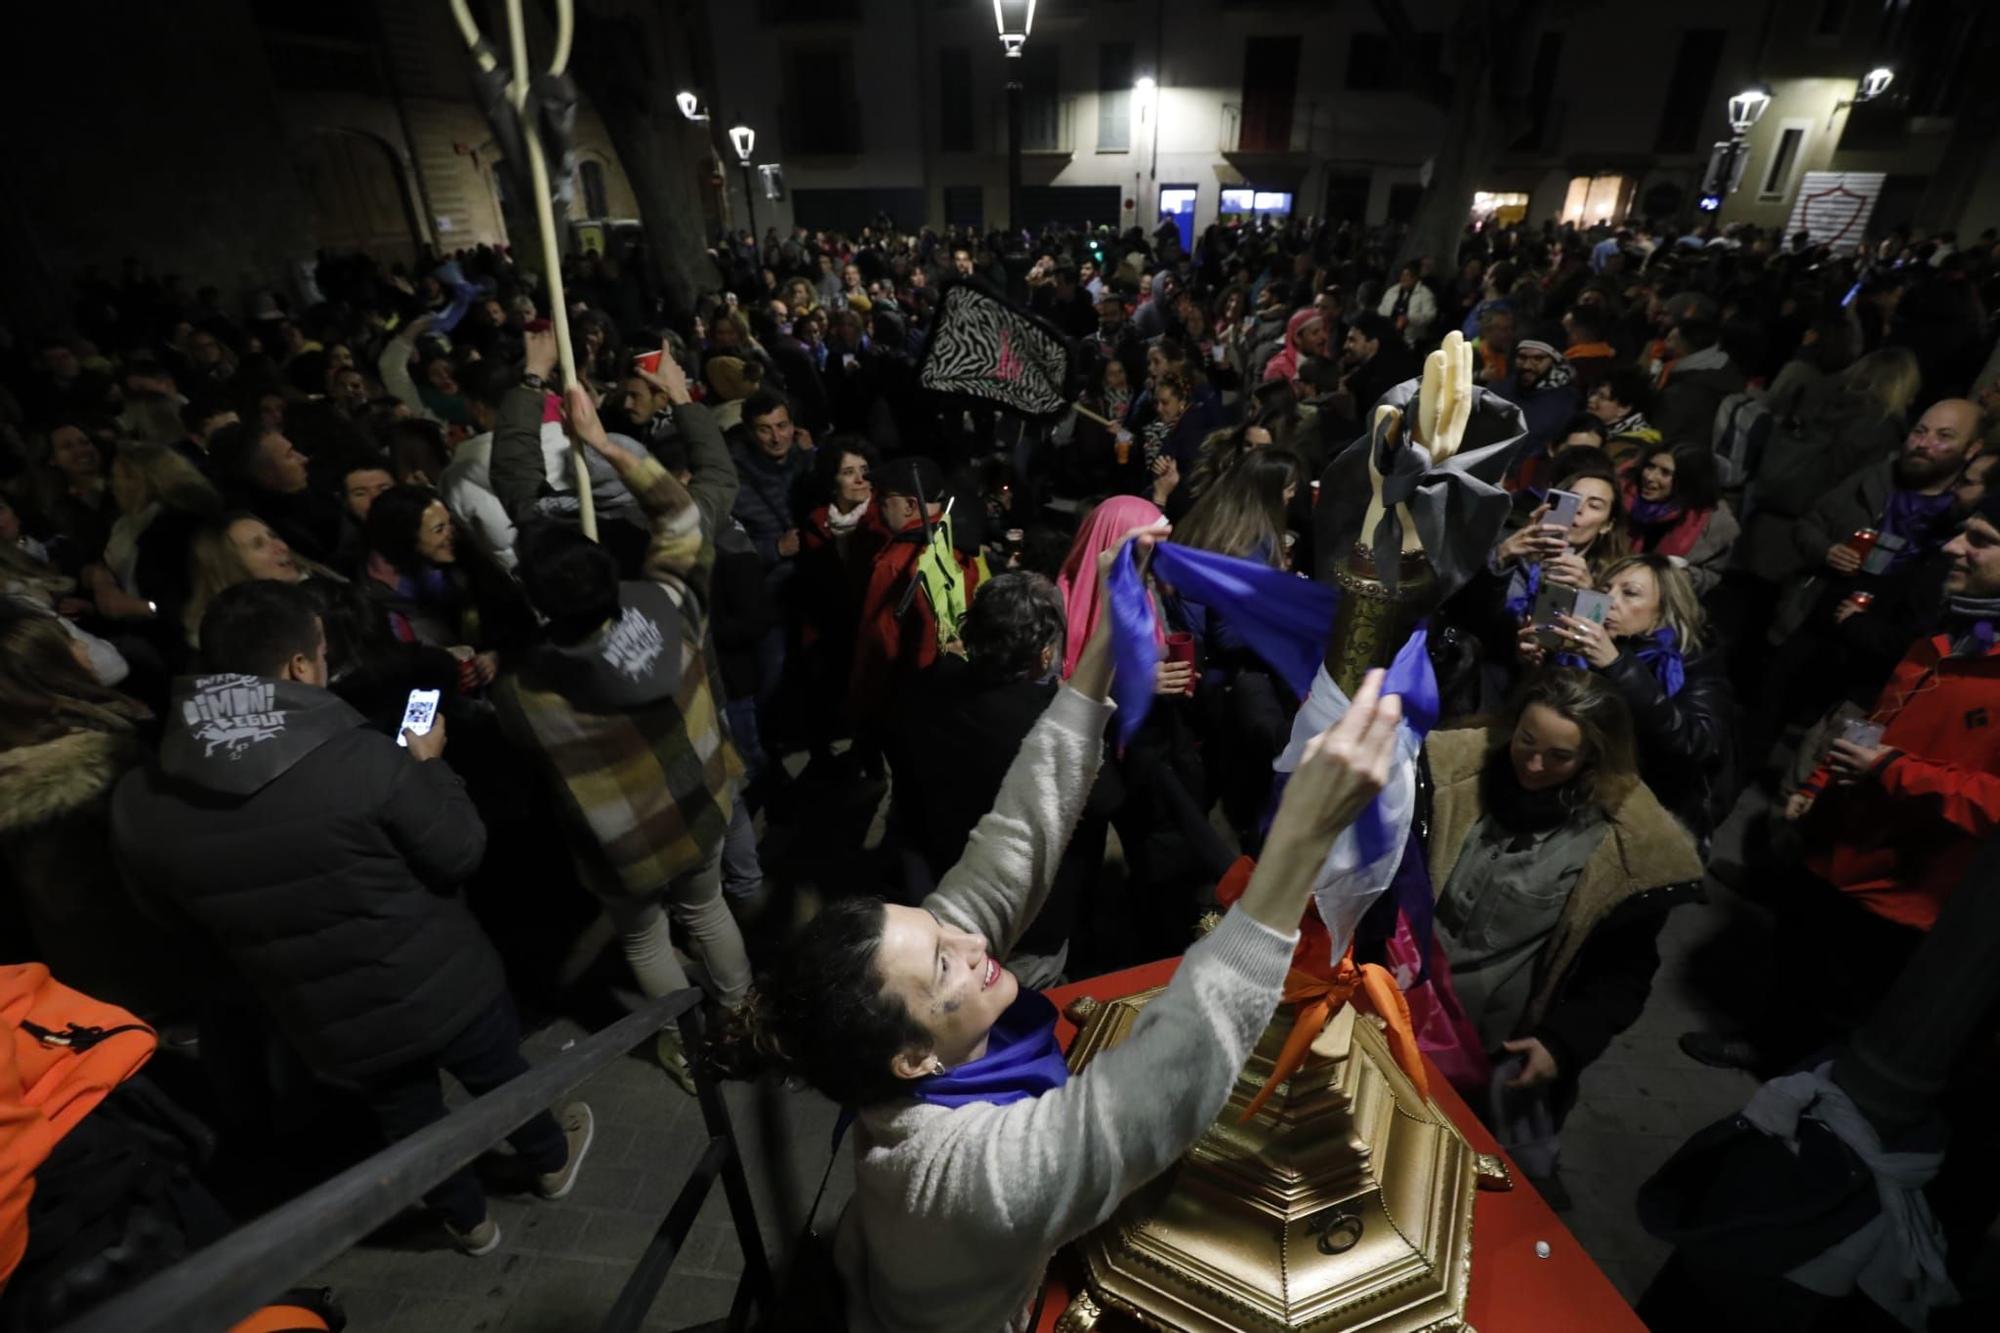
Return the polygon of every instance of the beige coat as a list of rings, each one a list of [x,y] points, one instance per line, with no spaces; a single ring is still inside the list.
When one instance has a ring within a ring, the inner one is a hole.
[[[1610,830],[1584,868],[1535,967],[1534,990],[1525,1016],[1524,1031],[1539,1026],[1578,962],[1591,935],[1621,904],[1644,893],[1700,882],[1704,871],[1692,838],[1642,783],[1635,781],[1621,791],[1607,793]],[[1478,783],[1487,753],[1505,736],[1483,727],[1434,732],[1425,743],[1434,789],[1427,846],[1433,893],[1441,893],[1484,810]]]

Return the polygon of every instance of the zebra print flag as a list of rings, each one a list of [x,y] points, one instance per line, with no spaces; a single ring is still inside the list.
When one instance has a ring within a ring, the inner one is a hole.
[[[1065,391],[1073,372],[1071,344],[1056,327],[1005,301],[980,284],[962,281],[946,286],[918,368],[919,385],[934,392],[994,405],[1029,418],[1052,419],[1068,411],[1070,397]]]

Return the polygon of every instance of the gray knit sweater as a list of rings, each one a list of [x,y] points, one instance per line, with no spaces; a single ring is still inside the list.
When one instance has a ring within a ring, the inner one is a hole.
[[[856,1127],[856,1192],[840,1223],[835,1245],[853,1333],[991,1333],[1022,1327],[1051,1252],[1106,1219],[1125,1196],[1172,1164],[1214,1120],[1252,1047],[1274,1012],[1295,940],[1233,911],[1209,937],[1191,949],[1165,994],[1147,1006],[1129,1036],[1061,1089],[1004,1106],[977,1104],[950,1109],[902,1099],[864,1109]],[[991,811],[977,825],[962,858],[924,905],[941,919],[985,935],[1003,957],[1039,909],[1096,776],[1110,707],[1065,687],[1023,742]]]

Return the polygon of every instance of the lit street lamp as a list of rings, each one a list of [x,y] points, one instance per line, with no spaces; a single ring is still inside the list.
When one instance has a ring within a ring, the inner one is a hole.
[[[1852,98],[1838,100],[1829,116],[1827,129],[1831,130],[1834,120],[1841,111],[1876,99],[1886,92],[1893,81],[1894,73],[1890,68],[1878,66],[1872,69],[1857,82],[1855,93]]]
[[[1020,205],[1022,136],[1022,84],[1018,64],[1011,63],[1007,66],[1008,184],[1008,223],[1010,231],[1018,233],[1021,225]],[[1036,0],[994,0],[994,15],[996,30],[1005,55],[1010,62],[1019,60],[1031,30]]]
[[[1728,99],[1727,108],[1731,137],[1726,143],[1717,145],[1718,152],[1712,156],[1710,170],[1699,205],[1703,211],[1712,213],[1719,210],[1724,196],[1735,190],[1747,145],[1746,136],[1768,108],[1772,99],[1769,93],[1753,86]]]
[[[683,116],[691,122],[707,122],[710,116],[699,109],[699,99],[692,91],[682,91],[676,94],[676,102]]]
[[[753,244],[757,244],[757,235],[751,172],[751,163],[755,140],[755,130],[748,126],[739,124],[728,131],[731,144],[738,156],[746,202],[746,208]]]

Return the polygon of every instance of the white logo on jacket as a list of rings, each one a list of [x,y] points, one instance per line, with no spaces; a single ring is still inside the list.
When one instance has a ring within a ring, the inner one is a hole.
[[[664,636],[658,625],[636,608],[625,607],[618,622],[605,638],[601,654],[605,661],[630,680],[637,681],[645,677],[664,650]]]
[[[238,759],[252,746],[281,734],[285,727],[286,712],[274,709],[276,684],[245,675],[220,675],[197,678],[193,695],[182,702],[183,716],[195,739],[205,742],[204,757],[212,756],[219,745],[225,748],[227,758]]]

